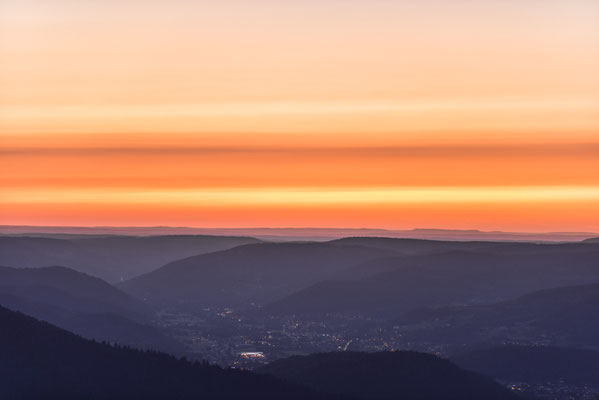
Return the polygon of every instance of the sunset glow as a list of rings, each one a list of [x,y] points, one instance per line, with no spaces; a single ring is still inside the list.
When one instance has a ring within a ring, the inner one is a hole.
[[[599,231],[599,2],[588,0],[452,1],[274,0],[175,1],[7,0],[0,5],[0,215],[0,225],[176,225],[212,227],[342,227],[496,229],[515,231]]]

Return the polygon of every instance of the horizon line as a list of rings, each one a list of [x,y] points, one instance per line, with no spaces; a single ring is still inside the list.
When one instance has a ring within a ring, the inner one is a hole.
[[[374,231],[397,232],[439,231],[444,232],[463,232],[488,233],[523,234],[594,234],[599,235],[599,232],[587,231],[515,231],[493,230],[483,230],[474,228],[468,229],[442,228],[380,228],[358,227],[316,227],[302,226],[298,227],[288,226],[282,226],[276,227],[272,226],[230,227],[183,226],[159,225],[30,225],[0,224],[0,229],[7,228],[71,228],[94,229],[181,229],[208,230],[321,230],[319,231],[329,230]],[[31,233],[40,233],[38,232],[28,232]]]

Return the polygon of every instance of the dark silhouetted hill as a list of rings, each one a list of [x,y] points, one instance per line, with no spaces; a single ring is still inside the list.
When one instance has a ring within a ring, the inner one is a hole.
[[[324,279],[354,264],[361,262],[395,254],[389,251],[367,247],[338,245],[326,243],[264,243],[261,244],[241,246],[228,250],[196,256],[170,263],[155,271],[122,283],[119,287],[135,296],[155,302],[182,303],[210,305],[237,305],[249,302],[262,302],[286,295],[293,291]]]
[[[143,399],[178,400],[195,399],[323,399],[332,397],[316,394],[308,388],[247,372],[222,369],[218,367],[184,361],[161,353],[145,352],[91,342],[69,332],[19,313],[0,307],[0,396],[3,400],[64,399],[118,400]]]
[[[60,238],[17,236],[0,236],[0,264],[15,267],[43,267],[53,265],[63,265],[101,278],[111,282],[116,282],[149,272],[175,260],[195,255],[232,248],[241,245],[261,242],[257,239],[245,237],[200,236],[190,235],[156,236],[137,237],[133,236],[100,236],[66,235]]]
[[[421,400],[514,399],[518,398],[490,378],[476,373],[463,370],[448,361],[429,354],[402,351],[373,353],[345,352],[315,354],[307,356],[296,356],[276,361],[259,368],[255,372],[271,375],[289,381],[303,384],[327,393],[355,396],[359,398],[376,400],[391,399],[402,399]]]
[[[504,381],[534,383],[557,382],[562,381],[574,384],[584,384],[599,385],[599,352],[587,350],[556,347],[542,346],[505,345],[482,349],[453,357],[450,359],[462,368],[482,373]]]

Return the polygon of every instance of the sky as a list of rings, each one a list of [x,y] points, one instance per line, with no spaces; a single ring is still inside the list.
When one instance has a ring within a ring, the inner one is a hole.
[[[254,227],[441,228],[521,231],[599,231],[599,2],[592,0],[422,0],[284,0],[222,1],[160,0],[2,0],[0,10],[0,224],[20,225]]]

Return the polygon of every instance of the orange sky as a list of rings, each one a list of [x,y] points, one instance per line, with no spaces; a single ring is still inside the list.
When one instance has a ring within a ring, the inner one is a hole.
[[[61,225],[177,225],[215,227],[274,226],[501,229],[515,231],[599,231],[599,45],[599,2],[588,0],[469,1],[465,0],[388,1],[342,0],[171,1],[7,0],[0,7],[0,224]]]

